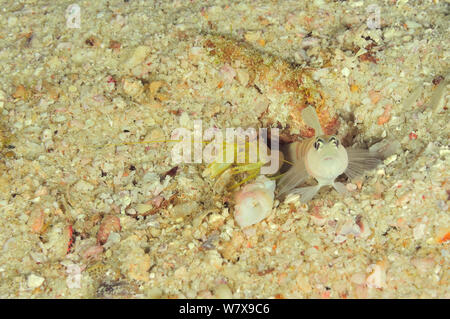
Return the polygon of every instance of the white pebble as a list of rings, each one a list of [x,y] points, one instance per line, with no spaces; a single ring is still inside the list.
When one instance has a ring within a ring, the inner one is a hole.
[[[132,68],[143,62],[148,54],[151,52],[151,48],[146,46],[138,46],[134,51],[130,58],[125,62],[125,67],[128,68]]]
[[[43,132],[42,136],[42,140],[45,142],[51,140],[52,138],[52,131],[49,129],[45,129]]]
[[[233,298],[233,295],[231,289],[225,284],[220,284],[214,289],[214,293],[217,298],[222,299],[229,299]]]
[[[29,275],[27,280],[27,284],[29,288],[36,288],[40,286],[44,282],[45,278],[32,274],[30,275]]]
[[[389,164],[394,162],[395,160],[396,162],[397,156],[395,153],[394,155],[390,156],[384,160],[384,164],[386,165],[390,165]]]
[[[356,190],[357,188],[357,186],[356,185],[352,183],[348,183],[346,186],[347,190],[351,192]]]
[[[345,75],[343,76],[348,77],[350,74],[350,70],[346,67],[344,67],[341,71],[342,75]]]
[[[199,206],[197,202],[191,201],[190,202],[186,202],[182,203],[179,204],[174,207],[174,215],[179,218],[183,218],[194,213],[195,212],[199,210]]]
[[[77,191],[84,192],[88,192],[93,190],[94,188],[95,187],[91,184],[83,180],[81,180],[77,182],[74,187]]]
[[[419,239],[423,238],[424,234],[424,233],[426,226],[425,224],[418,224],[413,230],[413,235],[415,240],[419,240]]]

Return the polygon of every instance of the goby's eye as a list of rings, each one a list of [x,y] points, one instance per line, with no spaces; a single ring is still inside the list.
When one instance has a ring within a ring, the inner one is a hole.
[[[314,144],[314,147],[317,151],[324,143],[324,141],[322,139],[318,138],[318,140],[317,138]]]
[[[335,136],[331,136],[333,137],[330,137],[329,142],[333,143],[337,148],[339,145],[339,141]]]

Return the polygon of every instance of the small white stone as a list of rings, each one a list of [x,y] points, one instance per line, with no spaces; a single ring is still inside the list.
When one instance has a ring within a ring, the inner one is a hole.
[[[425,224],[418,224],[413,230],[413,236],[415,240],[419,240],[419,239],[423,238],[424,234],[424,233],[426,226]]]
[[[48,141],[52,139],[52,131],[49,129],[45,129],[43,132],[42,137],[43,142]]]
[[[208,221],[209,225],[221,225],[219,224],[223,223],[224,217],[222,215],[215,213],[210,216]]]
[[[77,191],[84,192],[88,192],[93,190],[94,188],[95,187],[91,184],[83,180],[81,180],[77,182],[74,187]]]
[[[45,278],[37,276],[37,275],[32,274],[30,275],[29,275],[27,280],[27,284],[29,288],[36,288],[40,286],[44,282]]]
[[[344,67],[341,71],[342,75],[345,75],[343,76],[348,77],[350,74],[350,70],[346,67]]]
[[[179,120],[180,125],[183,127],[189,127],[190,125],[190,121],[191,123],[189,116],[186,112],[183,112],[180,117]]]
[[[390,156],[384,160],[384,164],[386,165],[390,165],[389,164],[394,162],[395,160],[396,162],[397,156],[395,153],[394,155]]]
[[[219,284],[214,290],[214,294],[217,298],[222,299],[229,299],[233,298],[233,295],[231,289],[225,284]]]
[[[286,197],[286,199],[284,201],[285,204],[287,204],[299,202],[300,196],[297,194],[288,194]]]
[[[160,288],[156,287],[151,287],[153,288],[148,289],[146,293],[146,296],[151,299],[157,299],[161,298],[162,294],[162,290]],[[151,272],[150,277],[152,280],[155,276],[155,274],[153,273],[152,274]]]
[[[147,55],[151,52],[151,48],[146,46],[138,46],[134,51],[129,59],[125,62],[124,66],[127,68],[132,68],[138,65],[144,61]]]
[[[364,2],[362,1],[355,1],[357,2],[353,2],[349,5],[352,7],[360,7],[364,5]]]
[[[242,69],[237,69],[236,71],[238,79],[241,84],[241,85],[246,86],[248,84],[249,80],[249,74],[246,70]]]
[[[197,202],[191,201],[190,202],[186,202],[178,204],[173,208],[174,213],[175,217],[179,218],[183,218],[190,215],[199,210],[199,206]]]
[[[140,203],[142,204],[136,204],[136,212],[140,215],[141,215],[149,211],[153,208],[153,205],[149,204]]]
[[[450,150],[448,149],[443,149],[439,151],[440,156],[446,156],[450,154]]]
[[[347,237],[342,235],[336,235],[335,239],[332,241],[335,243],[341,243],[346,241],[347,239]]]

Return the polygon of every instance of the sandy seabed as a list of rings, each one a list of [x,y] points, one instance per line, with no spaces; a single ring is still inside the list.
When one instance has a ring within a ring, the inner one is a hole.
[[[450,187],[449,182],[449,1],[376,0],[372,1],[190,1],[3,1],[0,34],[0,298],[449,298]],[[171,139],[171,133],[178,127],[192,129],[195,120],[202,120],[203,127],[279,127],[284,144],[311,136],[298,111],[313,104],[326,131],[339,137],[345,145],[366,148],[385,142],[396,145],[395,151],[379,167],[356,180],[343,180],[350,194],[344,196],[326,187],[311,201],[302,205],[296,196],[276,199],[270,217],[244,230],[235,223],[233,192],[224,187],[234,178],[229,173],[215,179],[205,176],[206,164],[172,164],[170,142],[146,143]]]

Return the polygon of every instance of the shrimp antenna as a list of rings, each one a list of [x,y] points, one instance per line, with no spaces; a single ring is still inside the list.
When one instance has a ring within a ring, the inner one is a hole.
[[[318,137],[316,136],[324,135],[324,133],[320,124],[316,111],[312,106],[309,106],[304,109],[301,112],[304,123],[313,128],[315,132],[315,136]]]

